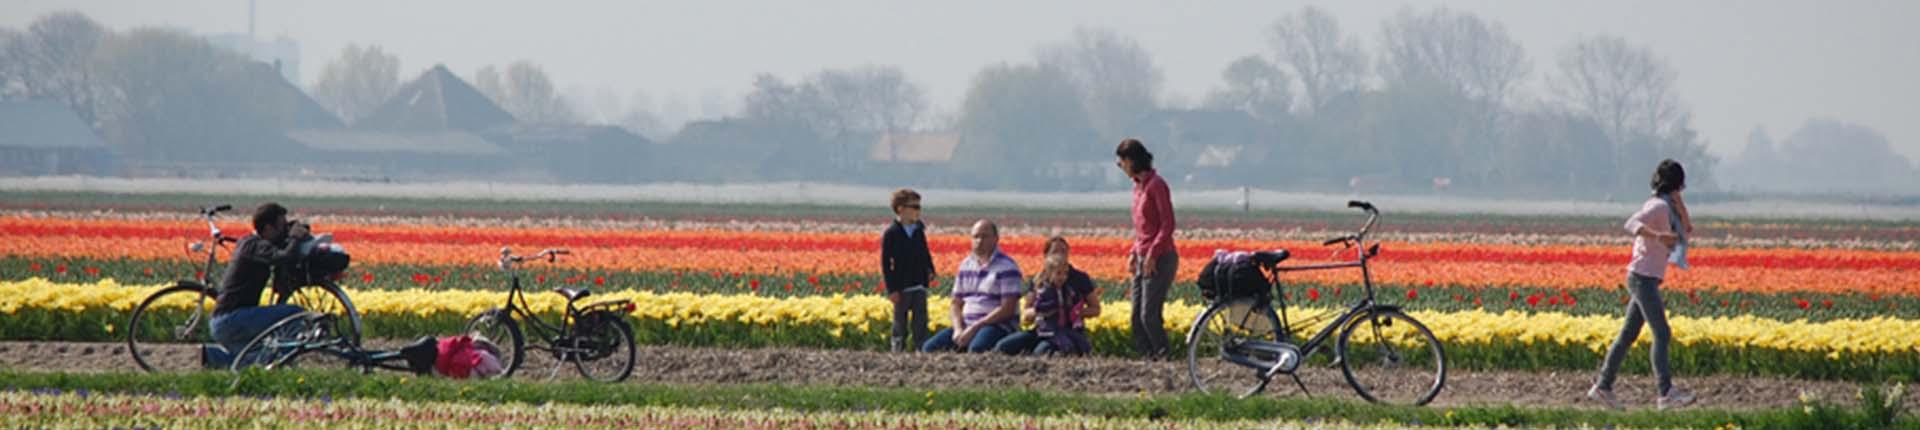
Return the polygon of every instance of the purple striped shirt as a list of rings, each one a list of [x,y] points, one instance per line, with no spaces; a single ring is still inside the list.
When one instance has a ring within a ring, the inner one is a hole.
[[[972,326],[1002,305],[1004,300],[1018,300],[1022,292],[1021,286],[1023,277],[1017,264],[1013,259],[996,250],[991,260],[983,264],[975,255],[970,255],[962,261],[956,273],[956,282],[952,294],[963,301],[961,312],[963,325]],[[1018,319],[1008,319],[1009,323]]]

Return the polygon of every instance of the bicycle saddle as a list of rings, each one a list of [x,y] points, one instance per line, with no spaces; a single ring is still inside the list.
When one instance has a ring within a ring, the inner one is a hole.
[[[584,288],[579,289],[563,288],[556,288],[552,291],[565,297],[570,301],[576,301],[580,299],[591,295],[591,291]]]
[[[1280,249],[1282,250],[1262,251],[1253,253],[1252,260],[1260,266],[1271,267],[1289,258],[1290,254],[1288,250]]]
[[[421,338],[399,350],[400,355],[407,361],[411,370],[420,375],[430,374],[433,370],[438,354],[437,339],[431,336]]]

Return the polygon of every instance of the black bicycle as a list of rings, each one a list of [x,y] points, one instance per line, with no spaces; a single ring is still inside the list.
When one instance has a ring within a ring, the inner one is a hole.
[[[537,317],[528,305],[522,287],[518,265],[528,260],[556,262],[559,255],[569,255],[566,249],[548,249],[531,256],[514,256],[509,248],[502,248],[499,266],[509,279],[510,289],[505,306],[482,312],[468,322],[466,332],[483,336],[503,348],[505,371],[496,377],[509,378],[522,366],[527,348],[550,352],[555,364],[549,378],[556,376],[561,366],[571,363],[584,378],[610,382],[623,380],[631,375],[636,359],[632,328],[622,315],[629,314],[636,308],[631,301],[624,299],[603,301],[576,307],[578,301],[593,294],[587,289],[555,288],[553,292],[567,298],[560,323],[550,323]],[[540,344],[526,345],[521,327],[522,320],[533,331]]]
[[[1274,280],[1283,272],[1359,268],[1366,295],[1344,309],[1331,309],[1298,322],[1287,319],[1284,302],[1277,316],[1272,298],[1264,297],[1221,298],[1207,308],[1194,323],[1187,338],[1189,375],[1199,391],[1234,393],[1244,398],[1262,392],[1275,376],[1285,374],[1305,393],[1310,394],[1296,371],[1332,340],[1332,361],[1327,364],[1340,367],[1349,385],[1364,399],[1378,403],[1426,405],[1444,388],[1446,375],[1445,354],[1440,342],[1428,328],[1396,306],[1377,302],[1368,261],[1379,254],[1379,244],[1366,245],[1368,236],[1380,214],[1369,202],[1353,201],[1347,206],[1364,210],[1369,219],[1357,233],[1327,240],[1323,245],[1345,245],[1335,256],[1352,249],[1356,258],[1349,262],[1294,266],[1278,265],[1289,256],[1285,251],[1264,254],[1255,259],[1265,275]],[[1295,326],[1307,327],[1331,319],[1322,329],[1302,343],[1293,338]]]
[[[291,368],[326,369],[348,369],[368,373],[377,368],[382,369],[427,374],[432,372],[439,351],[435,338],[425,338],[395,350],[369,350],[347,335],[334,315],[312,312],[302,312],[279,320],[261,332],[236,354],[230,368],[236,373],[255,366],[268,371]]]
[[[186,248],[190,254],[205,254],[205,262],[195,279],[181,280],[150,295],[134,308],[127,324],[126,342],[129,354],[139,368],[148,372],[182,371],[203,369],[207,365],[205,348],[214,344],[209,324],[218,294],[215,282],[219,251],[237,242],[237,238],[224,235],[215,220],[219,214],[233,209],[229,204],[201,208],[200,213],[210,231],[209,242],[190,243]],[[357,343],[360,333],[360,316],[345,292],[329,278],[302,279],[301,286],[287,293],[274,292],[273,303],[298,305],[309,311],[333,315],[343,324],[341,332]]]

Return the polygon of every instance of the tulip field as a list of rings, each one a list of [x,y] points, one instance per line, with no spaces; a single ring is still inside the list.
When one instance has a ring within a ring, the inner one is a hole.
[[[878,234],[890,215],[883,209],[745,207],[621,214],[558,212],[520,207],[502,211],[388,212],[349,202],[309,207],[290,201],[296,213],[352,252],[353,266],[339,281],[358,306],[368,338],[399,339],[456,332],[468,317],[502,303],[506,281],[493,264],[504,246],[527,255],[548,247],[573,250],[555,264],[529,264],[523,278],[535,311],[554,313],[564,302],[546,288],[593,288],[596,297],[632,299],[632,323],[641,346],[885,350],[891,314],[878,270]],[[1700,212],[1690,270],[1671,269],[1664,286],[1676,342],[1674,366],[1683,376],[1761,377],[1846,382],[1913,381],[1920,367],[1920,224],[1889,221],[1731,219]],[[1464,371],[1535,371],[1585,379],[1620,327],[1630,238],[1619,226],[1626,214],[1484,217],[1398,213],[1382,204],[1382,250],[1373,267],[1379,300],[1403,306],[1445,343],[1451,367]],[[120,340],[127,313],[151,292],[200,274],[188,244],[205,239],[206,230],[189,209],[169,211],[143,206],[115,208],[111,201],[41,206],[0,198],[0,341],[111,342]],[[940,275],[929,303],[935,330],[947,325],[951,272],[970,250],[965,228],[974,218],[993,217],[1004,226],[1003,250],[1029,271],[1037,271],[1044,239],[1057,233],[1071,241],[1073,263],[1100,284],[1106,311],[1088,323],[1098,355],[1126,359],[1129,349],[1124,257],[1130,238],[1124,214],[956,210],[957,214],[932,214],[930,244]],[[494,409],[449,402],[425,407],[429,420],[497,419],[512,423],[605,425],[662,428],[1017,428],[1081,424],[999,416],[899,416],[760,414],[701,409]],[[1291,265],[1340,262],[1320,240],[1349,232],[1363,219],[1344,212],[1247,214],[1198,211],[1182,218],[1180,272],[1165,313],[1169,332],[1182,334],[1205,305],[1192,281],[1213,250],[1292,249]],[[95,402],[64,396],[0,394],[0,426],[34,426],[47,411],[108,410],[156,415],[164,427],[228,427],[234,417],[186,413],[206,409],[206,400],[139,401],[110,396]],[[1346,305],[1365,293],[1356,271],[1291,272],[1277,281],[1291,316],[1314,315]],[[351,427],[353,420],[409,414],[380,401],[319,406],[303,402],[226,400],[268,416]],[[219,220],[229,236],[248,232],[244,215]],[[1646,335],[1627,372],[1646,373]],[[1100,427],[1137,427],[1144,423],[1115,421]]]

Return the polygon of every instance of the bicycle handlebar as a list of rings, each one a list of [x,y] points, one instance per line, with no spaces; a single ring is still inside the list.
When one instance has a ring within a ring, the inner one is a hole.
[[[532,255],[513,255],[510,247],[504,247],[501,249],[502,261],[502,269],[506,268],[511,263],[519,263],[531,259],[536,260],[544,258],[550,263],[556,262],[559,255],[571,255],[570,250],[563,248],[550,248]]]
[[[1378,214],[1376,209],[1370,202],[1356,200],[1348,201],[1348,208],[1359,208],[1371,214]]]
[[[237,242],[237,240],[223,235],[214,218],[220,213],[231,210],[232,206],[228,204],[221,204],[214,206],[206,206],[201,208],[201,213],[209,228],[210,232],[210,236],[216,240],[216,244],[222,243]]]

